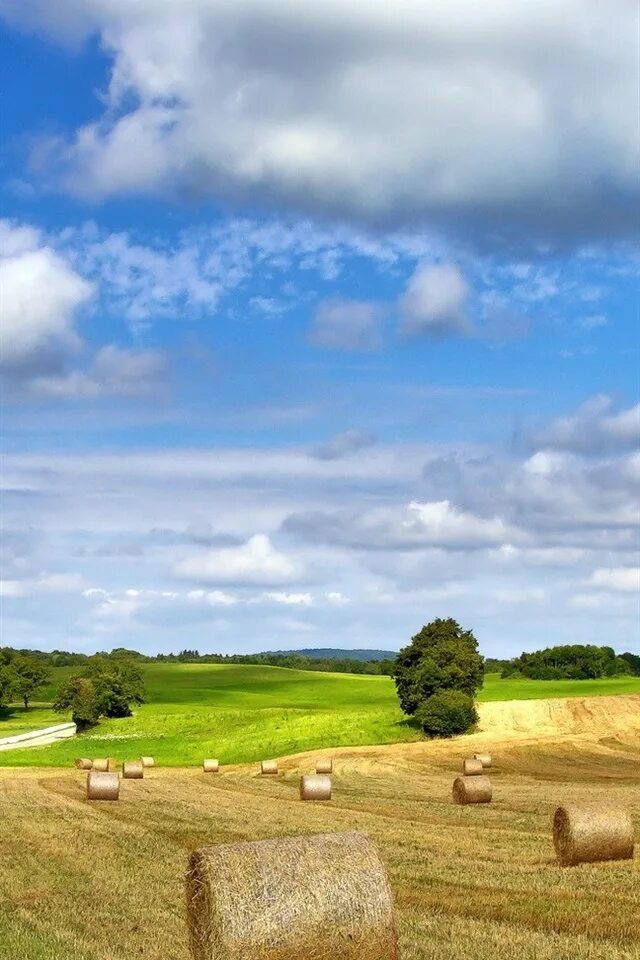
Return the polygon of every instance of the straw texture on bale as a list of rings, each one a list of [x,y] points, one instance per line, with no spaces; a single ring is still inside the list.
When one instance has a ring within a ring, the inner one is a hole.
[[[315,770],[317,774],[331,774],[333,771],[333,763],[331,758],[322,758],[317,760]]]
[[[318,801],[331,799],[332,787],[331,777],[327,775],[305,775],[300,778],[300,798],[303,800],[309,800]]]
[[[91,770],[93,766],[92,760],[85,758],[77,758],[75,761],[75,768],[83,770]]]
[[[202,848],[192,855],[186,879],[187,907],[193,960],[382,960],[398,960],[392,895],[384,866],[374,843],[362,833],[347,833],[294,837]]]
[[[142,765],[146,768],[155,766],[155,761],[153,757],[141,757]]]
[[[124,761],[122,769],[122,776],[126,779],[143,779],[144,775],[144,766],[141,760],[136,760],[134,761]]]
[[[120,779],[117,773],[97,772],[93,770],[88,774],[87,781],[87,798],[91,800],[118,800],[119,796],[120,783]]]
[[[634,854],[634,830],[632,820],[628,811],[602,804],[571,804],[556,808],[553,823],[553,842],[560,865],[566,866],[599,861],[631,859]]]
[[[477,759],[465,759],[463,762],[463,772],[464,776],[480,776],[483,772],[483,765],[481,761]]]
[[[263,775],[268,774],[278,774],[278,760],[266,760],[261,762],[261,772]]]
[[[102,758],[92,760],[92,769],[99,772],[109,772],[110,763],[109,759]]]
[[[492,759],[491,755],[487,754],[475,754],[474,758],[482,763],[483,768],[491,768],[492,764]]]
[[[482,776],[474,776],[464,777],[458,777],[454,780],[452,793],[454,804],[461,804],[488,803],[492,801],[492,784],[488,777]]]
[[[219,772],[219,761],[216,759],[205,759],[203,763],[203,769],[205,773],[215,773]]]

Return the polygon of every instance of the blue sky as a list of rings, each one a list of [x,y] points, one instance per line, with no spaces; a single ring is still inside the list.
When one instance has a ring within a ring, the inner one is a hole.
[[[294,9],[286,0],[62,1],[0,0],[4,58],[0,240],[3,485],[2,644],[90,651],[124,645],[151,652],[190,648],[226,652],[318,646],[398,648],[434,616],[453,616],[476,633],[486,655],[504,656],[554,642],[604,642],[639,653],[639,433],[637,9],[629,0],[508,2],[331,0]]]

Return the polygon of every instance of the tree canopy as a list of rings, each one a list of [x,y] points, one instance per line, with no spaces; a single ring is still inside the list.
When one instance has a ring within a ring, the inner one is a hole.
[[[483,660],[478,651],[478,643],[472,632],[464,629],[453,619],[442,619],[438,618],[422,628],[411,640],[410,644],[400,651],[396,661],[394,677],[401,706],[405,713],[413,715],[428,698],[443,690],[454,690],[462,692],[472,699],[482,684],[484,672]]]

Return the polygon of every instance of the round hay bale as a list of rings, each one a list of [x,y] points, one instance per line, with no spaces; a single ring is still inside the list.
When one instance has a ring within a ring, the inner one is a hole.
[[[316,774],[331,774],[333,771],[333,764],[331,758],[322,758],[317,760],[316,764],[315,769]]]
[[[203,763],[203,769],[205,773],[215,773],[219,772],[219,761],[216,759],[205,759]]]
[[[261,762],[261,774],[265,775],[269,775],[278,774],[278,760],[266,760]]]
[[[491,768],[492,764],[492,759],[491,755],[487,754],[475,754],[474,758],[482,763],[483,768]]]
[[[477,759],[465,759],[463,762],[463,772],[464,776],[480,776],[483,772],[483,765],[481,761]]]
[[[119,800],[120,779],[117,773],[109,773],[92,770],[88,775],[87,780],[87,799],[92,800]]]
[[[305,775],[300,778],[300,798],[304,800],[319,801],[331,799],[332,789],[332,784],[331,777],[327,775]]]
[[[82,770],[91,770],[93,766],[92,760],[85,758],[77,758],[75,761],[75,768]]]
[[[201,848],[192,855],[186,880],[188,918],[193,960],[378,960],[398,960],[392,892],[375,844],[362,833],[349,832],[314,836],[302,836]]]
[[[141,757],[141,760],[144,768],[155,767],[155,761],[153,757]]]
[[[124,779],[143,779],[144,775],[144,766],[141,760],[136,760],[134,761],[124,761],[122,768],[122,775]]]
[[[98,772],[108,772],[110,765],[110,760],[107,758],[100,758],[92,760],[92,769]]]
[[[558,807],[555,812],[553,820],[553,842],[560,865],[566,866],[599,861],[632,859],[634,854],[634,829],[631,817],[627,810],[600,804],[571,804]]]
[[[454,804],[462,804],[489,803],[492,799],[492,784],[487,776],[473,776],[467,777],[457,777],[454,781],[452,795]]]

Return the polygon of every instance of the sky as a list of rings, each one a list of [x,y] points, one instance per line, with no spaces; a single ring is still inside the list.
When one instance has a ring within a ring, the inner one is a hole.
[[[476,635],[485,656],[505,657],[557,643],[597,643],[640,654],[640,430],[638,12],[636,0],[394,0],[321,0],[309,5],[274,0],[0,0],[3,102],[0,208],[2,519],[1,645],[42,649],[234,652],[321,647],[398,649],[434,617],[453,617]]]

